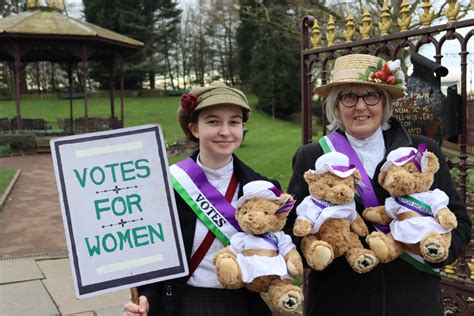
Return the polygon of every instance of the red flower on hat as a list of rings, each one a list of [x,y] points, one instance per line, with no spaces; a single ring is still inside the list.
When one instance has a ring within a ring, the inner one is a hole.
[[[387,63],[383,63],[381,59],[377,66],[368,66],[365,73],[361,74],[360,79],[365,81],[378,83],[382,83],[390,85],[395,85],[399,86],[404,87],[404,77],[399,68],[400,61],[392,61]]]
[[[181,107],[188,113],[192,113],[198,104],[197,100],[197,96],[193,94],[189,93],[187,94],[183,94],[181,97]]]

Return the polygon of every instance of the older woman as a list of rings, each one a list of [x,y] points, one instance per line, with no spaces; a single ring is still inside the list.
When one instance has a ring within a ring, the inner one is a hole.
[[[427,149],[439,157],[440,169],[436,175],[432,189],[439,188],[449,196],[449,209],[455,213],[458,221],[458,227],[452,231],[452,243],[447,260],[436,266],[425,263],[418,265],[409,260],[398,259],[386,264],[380,264],[370,272],[363,274],[356,274],[342,257],[338,258],[322,271],[311,270],[308,282],[308,294],[306,298],[308,315],[362,315],[367,316],[432,315],[443,315],[443,305],[441,295],[440,279],[435,269],[453,262],[463,251],[471,238],[471,224],[464,206],[460,200],[453,183],[444,157],[437,143],[426,137],[419,135],[410,135],[396,119],[392,117],[393,107],[392,101],[404,96],[404,78],[399,61],[386,62],[379,57],[361,54],[352,54],[337,58],[334,65],[332,82],[316,88],[315,92],[326,99],[326,112],[331,133],[317,143],[305,145],[299,148],[293,158],[293,173],[288,190],[300,202],[310,193],[302,174],[309,169],[314,169],[315,160],[327,151],[339,151],[349,156],[350,162],[360,169],[362,176],[362,181],[367,188],[361,191],[361,200],[357,201],[357,210],[361,214],[366,207],[384,204],[389,195],[377,182],[378,175],[388,153],[396,148],[410,146],[415,148],[420,144],[427,144]],[[288,228],[293,224],[295,213],[288,223]],[[373,225],[367,223],[371,230],[375,229]]]

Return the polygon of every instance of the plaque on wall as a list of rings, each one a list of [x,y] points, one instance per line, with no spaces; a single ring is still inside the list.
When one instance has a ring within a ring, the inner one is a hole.
[[[409,133],[414,134],[421,134],[434,139],[439,142],[446,133],[448,110],[446,106],[446,96],[442,93],[440,88],[441,84],[440,79],[448,74],[448,69],[437,63],[419,54],[415,53],[411,57],[413,68],[413,73],[407,80],[405,97],[395,101],[394,116],[400,120]]]

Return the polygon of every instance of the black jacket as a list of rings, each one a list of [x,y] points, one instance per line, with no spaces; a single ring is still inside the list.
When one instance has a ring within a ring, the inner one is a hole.
[[[397,259],[387,264],[381,263],[372,271],[364,274],[359,274],[353,271],[347,263],[344,257],[339,257],[321,272],[311,270],[309,278],[309,294],[305,299],[308,309],[308,315],[332,315],[396,316],[425,315],[434,316],[443,314],[440,280],[432,275],[418,271],[412,266],[401,259]],[[461,202],[452,181],[446,161],[437,143],[426,137],[418,135],[409,135],[396,119],[391,119],[391,128],[383,132],[387,154],[396,148],[408,146],[416,147],[421,143],[427,144],[427,149],[435,154],[439,158],[440,168],[435,177],[432,189],[438,188],[446,193],[450,199],[448,207],[456,215],[458,222],[458,227],[452,231],[452,241],[448,259],[439,266],[451,263],[462,254],[471,237],[471,224],[464,206]],[[308,188],[303,176],[304,172],[309,169],[314,169],[315,160],[324,153],[321,146],[317,143],[302,146],[298,149],[293,158],[293,174],[287,191],[294,196],[299,203],[309,194]],[[379,200],[382,204],[389,195],[377,182],[379,171],[385,159],[377,166],[372,182],[374,189]],[[286,231],[290,232],[296,217],[296,212],[292,212],[287,222]],[[364,209],[361,204],[357,204],[357,209],[360,215]],[[367,222],[368,227],[373,230],[373,226]],[[295,238],[295,243],[300,242]]]
[[[148,315],[173,316],[178,315],[179,308],[182,295],[182,291],[186,285],[188,276],[180,278],[166,281],[142,286],[138,287],[139,296],[143,295],[147,297],[150,305],[150,309]],[[187,260],[189,264],[191,257],[197,217],[193,211],[180,196],[179,194],[175,192],[176,203]],[[238,196],[241,197],[243,193],[242,188],[247,183],[256,180],[269,180],[259,174],[245,164],[233,154],[233,163],[234,171],[239,183],[239,189]],[[271,315],[270,311],[258,293],[248,291],[250,304],[254,310],[251,315],[259,316],[260,315]],[[194,160],[197,160],[198,152],[196,152],[190,157]],[[276,181],[270,181],[276,186],[280,189],[280,184]]]

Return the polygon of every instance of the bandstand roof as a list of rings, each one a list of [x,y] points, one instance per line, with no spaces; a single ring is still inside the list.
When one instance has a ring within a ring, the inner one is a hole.
[[[77,59],[77,57],[62,51],[68,48],[78,49],[85,45],[91,48],[89,59],[102,59],[117,52],[117,48],[125,51],[142,48],[143,43],[121,34],[106,29],[93,24],[70,17],[54,10],[34,9],[12,16],[0,19],[0,60],[7,60],[11,58],[12,43],[19,43],[22,47],[22,60],[33,61],[41,60],[62,61],[70,59]]]

